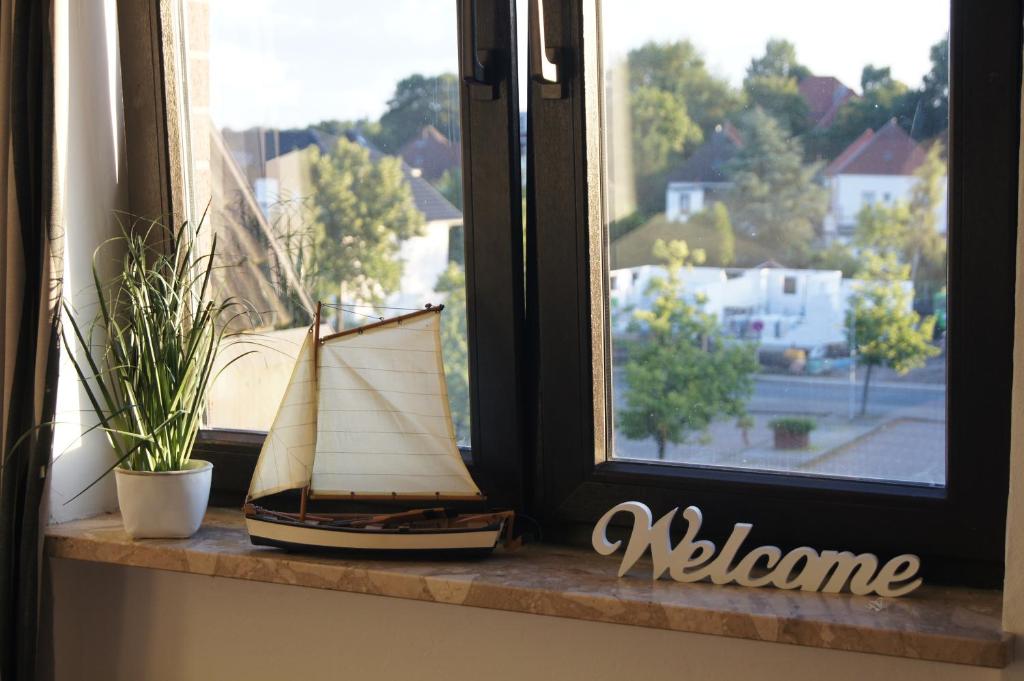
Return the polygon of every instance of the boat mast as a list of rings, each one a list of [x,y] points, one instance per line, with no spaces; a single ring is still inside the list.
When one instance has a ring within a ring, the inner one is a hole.
[[[318,359],[320,340],[320,328],[321,320],[322,302],[318,300],[316,308],[313,329],[314,338],[312,358],[313,360],[313,373],[314,381],[318,380]],[[308,483],[302,488],[300,498],[300,510],[299,508],[300,520],[304,521],[306,516],[310,487],[310,483]]]

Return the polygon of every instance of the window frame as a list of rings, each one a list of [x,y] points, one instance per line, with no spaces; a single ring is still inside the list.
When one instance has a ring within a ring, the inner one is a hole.
[[[704,510],[703,535],[722,542],[736,522],[753,522],[751,542],[875,552],[883,556],[912,551],[922,557],[924,575],[928,580],[994,586],[1001,584],[1009,460],[1010,396],[1021,73],[1021,4],[1003,0],[981,6],[966,0],[951,1],[950,55],[949,312],[947,418],[947,487],[934,488],[905,484],[605,459],[611,448],[611,391],[604,388],[611,369],[606,315],[608,294],[607,241],[603,212],[601,109],[603,96],[599,14],[600,0],[547,0],[545,39],[565,76],[564,99],[545,98],[538,83],[530,83],[527,210],[528,316],[531,355],[537,363],[537,457],[533,471],[539,484],[532,500],[550,536],[586,542],[592,522],[611,506],[629,499],[644,501],[659,515],[677,506],[696,504]],[[970,224],[990,226],[970,231]]]
[[[457,0],[457,9],[462,147],[463,211],[470,386],[471,448],[460,448],[489,506],[521,509],[524,504],[522,453],[525,447],[524,395],[520,378],[524,371],[523,241],[515,11],[514,0]],[[202,427],[192,455],[214,463],[211,503],[215,505],[242,505],[266,432],[209,427]],[[154,0],[148,19],[157,23],[163,67],[172,64],[185,41],[171,19],[183,0]],[[163,94],[168,119],[182,120],[183,111],[174,111],[174,106],[187,107],[185,96],[168,97],[166,83],[155,77],[149,85]],[[493,96],[481,96],[479,84],[473,82],[469,54],[477,52]],[[189,168],[185,162],[172,193],[187,190]],[[175,147],[174,134],[160,135],[164,150]]]

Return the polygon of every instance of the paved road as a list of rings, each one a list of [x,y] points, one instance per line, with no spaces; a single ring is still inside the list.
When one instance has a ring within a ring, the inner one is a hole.
[[[803,377],[769,376],[756,377],[754,394],[747,408],[755,412],[801,412],[818,415],[848,415],[850,407],[852,393],[854,409],[859,410],[862,387],[859,383],[851,387],[849,383],[840,379]],[[869,390],[868,415],[882,415],[892,413],[904,416],[941,420],[945,419],[945,390],[943,385],[924,384],[887,383],[872,384]]]
[[[772,375],[756,376],[754,393],[748,405],[748,410],[757,413],[804,413],[816,416],[848,416],[851,400],[851,387],[847,381],[834,378]],[[868,416],[890,415],[940,420],[945,419],[945,390],[943,385],[881,382],[871,385],[869,393]],[[625,388],[621,371],[615,370],[616,405],[624,406],[623,396]],[[858,383],[852,388],[854,409],[859,409],[862,385]]]

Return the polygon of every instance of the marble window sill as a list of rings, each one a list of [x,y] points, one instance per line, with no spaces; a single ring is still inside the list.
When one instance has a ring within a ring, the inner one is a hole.
[[[354,560],[318,555],[300,555],[250,545],[239,510],[211,509],[201,530],[191,539],[130,541],[124,533],[119,515],[106,515],[47,528],[46,554],[53,557],[393,597],[603,622],[988,667],[1005,667],[1012,660],[1012,637],[1001,630],[1001,592],[925,586],[907,598],[895,599],[822,594],[649,580],[648,564],[640,564],[627,578],[617,579],[618,560],[581,549],[540,545],[509,553],[498,551],[487,560],[471,562],[429,562]]]

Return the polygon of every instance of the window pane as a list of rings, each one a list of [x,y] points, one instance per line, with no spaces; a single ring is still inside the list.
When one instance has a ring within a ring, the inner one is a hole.
[[[226,360],[250,350],[256,351],[230,367],[215,385],[208,411],[208,426],[264,430],[269,427],[317,299],[325,303],[323,323],[335,331],[443,301],[443,343],[453,417],[460,442],[468,445],[470,436],[465,306],[457,24],[454,4],[395,0],[361,6],[355,15],[348,3],[307,0],[220,1],[184,0],[188,31],[187,61],[193,208],[200,215],[209,202],[208,227],[217,235],[222,264],[218,284],[222,291],[250,304],[257,329],[253,344],[234,344],[222,353]]]
[[[811,1],[690,3],[653,0],[605,0],[601,3],[605,101],[605,191],[608,238],[615,457],[696,465],[944,485],[946,476],[946,208],[948,128],[948,0],[923,0],[895,4],[878,0],[827,9]]]

